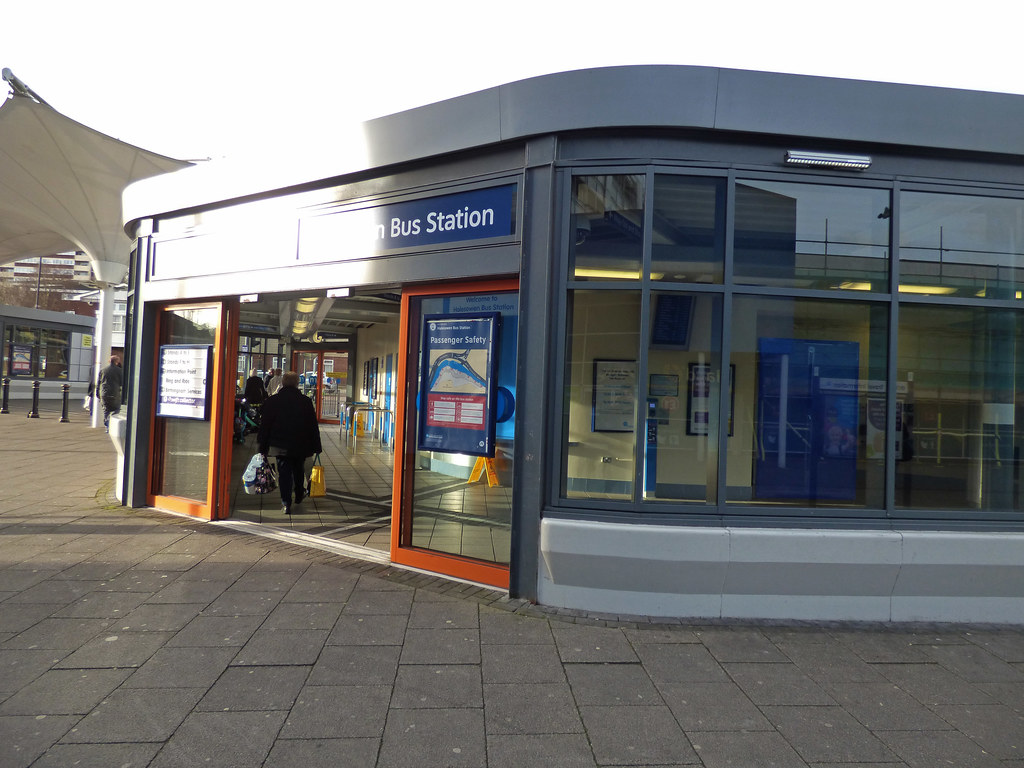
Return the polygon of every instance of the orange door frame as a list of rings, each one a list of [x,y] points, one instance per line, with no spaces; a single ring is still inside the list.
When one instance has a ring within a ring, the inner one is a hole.
[[[414,547],[410,544],[412,511],[411,482],[416,450],[413,438],[415,430],[408,418],[415,418],[408,403],[410,384],[417,374],[415,360],[410,364],[412,338],[410,332],[411,299],[415,297],[457,295],[471,293],[488,293],[518,291],[519,285],[517,278],[469,283],[403,287],[396,389],[395,450],[392,511],[391,558],[393,562],[504,589],[509,587],[509,567],[501,565]]]
[[[207,498],[202,500],[161,494],[156,491],[162,484],[162,464],[164,431],[156,414],[157,385],[153,387],[150,409],[152,427],[150,431],[150,465],[147,503],[151,506],[210,520],[228,517],[230,513],[229,496],[231,466],[230,452],[232,429],[235,371],[237,360],[239,306],[236,300],[163,305],[158,311],[156,332],[157,346],[152,362],[152,382],[158,382],[159,370],[159,351],[167,312],[179,309],[198,309],[219,308],[220,318],[213,345],[213,379],[211,384],[209,460],[207,470]]]

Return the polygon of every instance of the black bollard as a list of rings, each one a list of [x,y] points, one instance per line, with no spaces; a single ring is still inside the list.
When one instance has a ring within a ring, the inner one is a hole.
[[[60,419],[60,423],[70,423],[68,415],[70,384],[66,383],[62,385],[62,393],[63,397],[61,418]]]
[[[28,414],[28,418],[39,418],[39,396],[40,382],[36,380],[33,384],[32,404],[30,412]]]
[[[8,414],[9,410],[8,406],[9,402],[10,377],[4,377],[2,381],[2,402],[0,402],[0,414]]]

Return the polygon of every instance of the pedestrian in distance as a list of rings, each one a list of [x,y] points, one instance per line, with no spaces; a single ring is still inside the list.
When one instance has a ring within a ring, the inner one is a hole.
[[[307,459],[322,452],[321,438],[315,408],[312,401],[298,389],[299,373],[289,370],[282,377],[282,385],[279,391],[268,398],[262,406],[262,418],[257,438],[260,453],[267,457],[274,457],[277,465],[279,486],[284,514],[292,515],[292,500],[294,491],[294,504],[300,504],[304,498],[306,470],[305,465]]]
[[[101,370],[98,382],[98,387],[103,409],[103,421],[105,430],[109,431],[110,415],[119,413],[121,404],[121,394],[123,383],[123,372],[118,355],[111,355],[109,365]]]
[[[279,391],[282,385],[282,378],[283,374],[281,368],[275,368],[272,372],[273,374],[266,386],[268,395],[274,395]]]
[[[259,376],[256,368],[252,368],[249,377],[245,383],[243,395],[247,402],[255,406],[259,406],[266,398],[268,393],[263,381]]]

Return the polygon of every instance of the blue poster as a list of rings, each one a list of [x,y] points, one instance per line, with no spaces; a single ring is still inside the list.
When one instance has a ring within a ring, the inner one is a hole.
[[[758,395],[757,429],[758,453],[755,468],[754,495],[756,499],[789,500],[795,503],[812,502],[819,499],[854,500],[857,492],[857,460],[860,453],[859,394],[859,346],[856,342],[771,338],[760,338],[758,342]]]
[[[418,449],[423,450],[481,456],[493,458],[495,443],[495,424],[497,344],[500,327],[500,313],[484,313],[477,315],[426,315],[423,319],[423,331],[420,380],[421,400]]]

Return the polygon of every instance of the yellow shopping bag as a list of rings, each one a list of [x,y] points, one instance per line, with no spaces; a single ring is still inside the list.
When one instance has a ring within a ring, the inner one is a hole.
[[[323,467],[320,463],[320,458],[318,454],[311,469],[308,497],[323,497],[326,493],[326,486]]]

